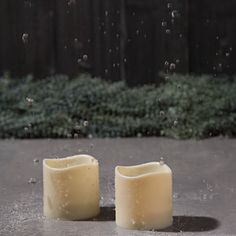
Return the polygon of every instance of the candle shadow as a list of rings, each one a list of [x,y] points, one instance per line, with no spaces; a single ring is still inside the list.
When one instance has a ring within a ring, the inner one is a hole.
[[[199,232],[210,231],[215,229],[219,227],[220,223],[217,219],[209,217],[201,216],[173,216],[173,225],[163,230],[156,230],[154,231],[165,232]],[[107,207],[101,207],[100,210],[100,214],[92,219],[88,219],[87,221],[115,221],[115,208],[114,206],[111,206]]]
[[[101,207],[100,210],[100,214],[95,217],[91,219],[86,220],[89,221],[115,221],[115,206],[112,206],[108,207]]]
[[[217,219],[209,217],[201,216],[174,216],[173,219],[173,225],[163,230],[158,230],[156,231],[167,232],[197,232],[210,231],[215,229],[219,227],[220,223]]]

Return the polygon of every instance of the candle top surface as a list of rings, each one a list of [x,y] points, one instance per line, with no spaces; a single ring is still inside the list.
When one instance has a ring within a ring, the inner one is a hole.
[[[116,173],[121,176],[127,178],[136,178],[150,175],[157,174],[165,174],[172,173],[171,169],[165,164],[160,164],[160,162],[148,162],[150,163],[139,164],[141,165],[127,166],[117,166],[116,169]]]
[[[65,169],[72,168],[89,165],[98,165],[98,161],[93,157],[89,155],[77,155],[73,156],[70,156],[65,158],[49,159],[44,159],[42,164],[48,168],[56,170],[61,170]]]

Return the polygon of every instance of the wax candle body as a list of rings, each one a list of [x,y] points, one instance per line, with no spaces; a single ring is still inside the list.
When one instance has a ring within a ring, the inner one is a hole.
[[[116,224],[122,227],[132,229],[162,229],[171,225],[173,220],[172,215],[172,171],[167,165],[156,162],[151,162],[145,164],[127,167],[121,166],[116,167],[115,174],[115,192],[116,214]]]
[[[71,220],[78,220],[90,218],[96,216],[99,212],[99,200],[100,196],[99,189],[99,168],[98,161],[91,156],[85,155],[80,155],[59,159],[45,159],[43,162],[43,175],[44,197],[44,216],[51,218],[57,218]]]

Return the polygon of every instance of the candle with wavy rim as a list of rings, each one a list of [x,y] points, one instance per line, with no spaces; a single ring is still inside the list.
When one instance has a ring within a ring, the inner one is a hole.
[[[163,229],[172,225],[173,218],[172,215],[172,171],[168,166],[162,162],[151,162],[139,165],[131,166],[117,166],[115,170],[115,192],[116,214],[116,224],[124,228],[133,229],[144,229],[148,230],[155,229]]]
[[[58,218],[68,220],[79,220],[91,218],[100,213],[99,202],[100,197],[99,186],[99,166],[98,162],[94,157],[87,155],[77,155],[59,159],[44,159],[43,164],[43,176],[44,198],[44,215],[49,218]]]

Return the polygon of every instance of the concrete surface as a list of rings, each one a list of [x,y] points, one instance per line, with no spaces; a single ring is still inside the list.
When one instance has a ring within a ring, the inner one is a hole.
[[[216,138],[200,141],[181,141],[159,138],[137,138],[135,139],[105,139],[49,140],[0,140],[0,235],[42,235],[49,236],[80,235],[129,235],[133,236],[146,235],[236,235],[236,139]],[[162,156],[174,172],[174,192],[173,196],[174,206],[174,226],[162,232],[148,231],[134,231],[122,229],[116,226],[114,219],[114,169],[116,165],[130,165],[157,160]],[[56,220],[47,220],[42,215],[42,158],[62,157],[79,153],[88,153],[94,155],[100,161],[101,181],[101,201],[102,211],[100,216],[93,220],[72,222]]]

